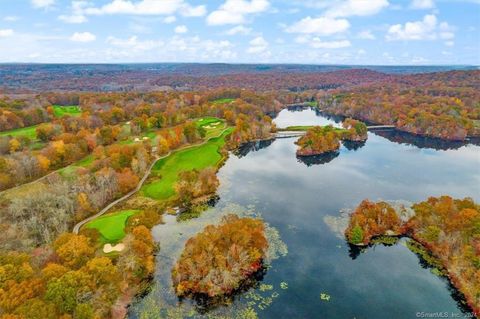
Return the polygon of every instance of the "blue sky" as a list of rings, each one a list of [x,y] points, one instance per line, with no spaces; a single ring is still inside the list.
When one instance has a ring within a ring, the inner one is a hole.
[[[332,64],[380,64],[384,65],[413,64],[480,64],[480,0],[288,0],[218,0],[210,1],[174,0],[0,0],[0,62],[64,62],[68,63],[167,62],[295,63]]]

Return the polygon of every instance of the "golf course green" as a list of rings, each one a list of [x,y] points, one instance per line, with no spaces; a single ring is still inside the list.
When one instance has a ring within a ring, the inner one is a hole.
[[[98,230],[101,235],[100,241],[104,244],[107,243],[117,243],[125,237],[125,226],[127,221],[129,217],[140,211],[138,210],[124,210],[99,217],[93,220],[85,225],[86,228],[93,228]]]

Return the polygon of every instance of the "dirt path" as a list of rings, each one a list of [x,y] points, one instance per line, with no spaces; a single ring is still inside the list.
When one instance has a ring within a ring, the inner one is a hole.
[[[134,194],[139,191],[150,174],[153,167],[157,161],[170,156],[173,152],[177,152],[183,150],[194,147],[197,147],[205,144],[212,139],[217,138],[224,134],[228,130],[228,126],[220,132],[217,136],[213,136],[204,141],[200,143],[185,146],[178,149],[169,151],[168,153],[160,157],[156,156],[142,178],[134,189],[125,195],[107,205],[100,211],[96,214],[89,217],[81,221],[75,225],[72,232],[77,234],[82,226],[91,221],[101,216],[117,204],[132,196]]]

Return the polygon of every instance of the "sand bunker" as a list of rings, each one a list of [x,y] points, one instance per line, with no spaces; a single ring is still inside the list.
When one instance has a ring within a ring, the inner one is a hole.
[[[114,251],[119,252],[121,252],[125,247],[126,246],[122,243],[116,244],[118,245],[113,246],[110,244],[105,244],[103,248],[103,252],[105,253],[109,253]]]

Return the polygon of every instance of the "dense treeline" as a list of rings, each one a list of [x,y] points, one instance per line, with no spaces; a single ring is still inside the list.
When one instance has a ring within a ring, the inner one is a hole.
[[[261,269],[268,245],[265,235],[265,227],[261,220],[249,218],[240,218],[235,215],[226,215],[218,226],[211,225],[187,241],[181,256],[172,270],[172,276],[176,292],[180,296],[201,294],[211,297],[215,297],[228,294],[239,288],[243,281],[251,275]]]
[[[454,199],[448,196],[433,197],[412,206],[413,215],[405,214],[405,211],[401,212],[396,211],[387,203],[383,202],[375,203],[365,200],[358,206],[351,216],[348,228],[345,233],[349,242],[356,245],[368,245],[374,237],[385,235],[406,235],[418,242],[440,261],[441,265],[447,270],[448,276],[454,286],[465,295],[467,302],[477,315],[480,313],[480,206],[470,198],[460,199]]]
[[[0,319],[31,319],[80,318],[84,319],[103,318],[122,318],[126,312],[126,304],[148,276],[152,275],[154,268],[152,252],[156,249],[148,227],[140,225],[133,228],[124,240],[125,248],[120,256],[116,257],[96,254],[97,244],[86,236],[67,233],[60,235],[52,244],[35,250],[31,254],[15,252],[0,252]]]
[[[53,117],[47,112],[47,108],[50,104],[46,97],[29,97],[14,99],[7,97],[0,97],[0,131],[4,131],[13,129],[27,127],[48,121]]]
[[[452,140],[464,140],[468,136],[480,136],[480,71],[461,72],[457,71],[432,75],[428,74],[406,76],[400,81],[356,87],[349,90],[340,90],[319,94],[320,108],[324,111],[339,115],[347,116],[375,123],[394,125],[400,130],[415,134]]]

